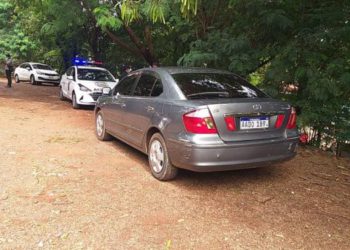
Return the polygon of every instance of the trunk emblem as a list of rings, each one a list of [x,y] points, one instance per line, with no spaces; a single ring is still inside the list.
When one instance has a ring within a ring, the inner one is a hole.
[[[251,107],[255,110],[261,110],[262,109],[262,105],[258,104],[255,104]]]

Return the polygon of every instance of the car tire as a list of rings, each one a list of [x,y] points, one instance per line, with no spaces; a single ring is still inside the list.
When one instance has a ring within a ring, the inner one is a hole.
[[[148,157],[152,175],[157,179],[161,181],[166,181],[174,179],[178,173],[178,169],[171,164],[168,153],[165,141],[163,137],[160,133],[155,133],[151,138],[148,147]]]
[[[59,95],[59,99],[63,101],[66,99],[63,94],[62,87],[60,87]]]
[[[36,85],[37,83],[35,79],[34,75],[31,75],[30,77],[30,81],[31,85]]]
[[[72,96],[72,105],[74,109],[79,109],[80,107],[80,106],[77,102],[75,93],[73,91]]]
[[[96,113],[95,126],[95,132],[98,139],[102,141],[108,141],[112,139],[112,136],[109,134],[107,132],[105,128],[105,123],[103,115],[104,114],[100,111],[98,111],[97,115]]]
[[[20,83],[20,81],[17,73],[15,76],[15,81],[16,83]]]

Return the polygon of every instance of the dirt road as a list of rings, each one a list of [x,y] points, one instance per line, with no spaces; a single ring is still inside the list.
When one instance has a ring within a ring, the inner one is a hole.
[[[162,183],[154,179],[149,172],[146,156],[117,140],[107,143],[98,141],[94,134],[93,109],[73,110],[69,102],[63,102],[58,99],[58,88],[50,86],[34,86],[24,83],[15,84],[12,89],[5,88],[5,79],[0,80],[0,249],[300,249],[350,249],[350,162],[346,159],[336,159],[323,152],[301,148],[297,157],[289,162],[265,168],[229,172],[200,174],[182,171],[175,181]]]

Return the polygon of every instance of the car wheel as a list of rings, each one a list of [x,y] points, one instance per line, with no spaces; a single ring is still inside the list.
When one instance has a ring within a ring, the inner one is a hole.
[[[63,101],[66,99],[63,94],[62,87],[60,87],[59,95],[59,99]]]
[[[31,75],[30,78],[30,82],[32,85],[36,85],[38,83],[36,83],[34,75]]]
[[[175,178],[178,172],[178,169],[172,165],[169,159],[168,153],[164,139],[161,134],[155,133],[151,138],[148,147],[148,155],[149,163],[151,170],[152,174],[155,178],[159,180],[164,181],[170,180]]]
[[[15,77],[15,81],[16,83],[20,83],[20,81],[18,75],[16,73]]]
[[[75,93],[73,91],[72,98],[72,105],[74,109],[79,109],[80,107],[80,106],[77,102]]]
[[[98,111],[97,116],[96,114],[96,119],[95,123],[96,129],[95,128],[96,134],[98,139],[102,141],[107,141],[112,139],[112,136],[109,134],[107,132],[105,128],[105,123],[103,115],[101,111]]]

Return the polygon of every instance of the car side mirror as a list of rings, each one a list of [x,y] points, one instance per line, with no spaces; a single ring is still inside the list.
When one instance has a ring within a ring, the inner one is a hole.
[[[68,81],[69,80],[73,80],[74,79],[73,76],[67,76]]]
[[[111,88],[107,87],[104,87],[102,90],[102,94],[105,95],[110,95],[111,91]]]
[[[31,68],[27,67],[26,69],[29,71],[31,71]]]

